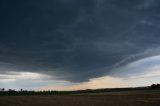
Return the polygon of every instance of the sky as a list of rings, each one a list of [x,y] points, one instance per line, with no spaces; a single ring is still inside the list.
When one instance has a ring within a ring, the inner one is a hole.
[[[0,0],[0,80],[0,88],[12,89],[43,90],[72,90],[87,89],[128,87],[147,86],[156,83],[160,83],[160,4],[160,0]]]

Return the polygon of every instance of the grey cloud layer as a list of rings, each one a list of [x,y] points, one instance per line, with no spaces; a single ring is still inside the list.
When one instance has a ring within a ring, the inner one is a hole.
[[[158,47],[160,39],[159,35],[160,29],[160,2],[155,0],[133,0],[135,1],[127,0],[68,0],[33,0],[29,0],[25,1],[21,0],[11,1],[0,0],[1,15],[0,22],[0,67],[1,74],[9,71],[25,71],[38,72],[52,75],[58,78],[74,82],[78,82],[85,81],[91,78],[102,76],[110,71],[113,66],[123,60],[135,54],[143,53],[145,51],[149,49]]]

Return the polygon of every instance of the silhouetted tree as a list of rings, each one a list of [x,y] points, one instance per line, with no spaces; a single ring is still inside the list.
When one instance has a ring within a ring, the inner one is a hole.
[[[157,88],[160,88],[160,84],[157,84]]]
[[[5,91],[5,88],[0,89],[3,91]]]
[[[151,87],[151,89],[160,89],[160,84],[152,84]]]
[[[24,89],[20,89],[21,93],[23,90]]]

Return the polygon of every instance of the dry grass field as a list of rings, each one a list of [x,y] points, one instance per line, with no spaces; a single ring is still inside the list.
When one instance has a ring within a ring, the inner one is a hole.
[[[70,95],[48,96],[1,96],[0,99],[0,106],[160,106],[160,95],[98,95],[94,94],[96,95]]]

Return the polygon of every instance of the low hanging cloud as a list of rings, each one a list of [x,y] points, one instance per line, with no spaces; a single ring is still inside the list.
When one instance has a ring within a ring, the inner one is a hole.
[[[41,1],[43,0],[35,1],[31,0],[23,1],[19,0],[13,1],[6,1],[2,0],[0,3],[1,18],[0,19],[1,26],[0,27],[0,73],[3,74],[9,72],[30,72],[50,75],[53,79],[69,81],[70,82],[80,82],[89,81],[90,79],[108,75],[114,70],[118,67],[128,67],[123,64],[118,64],[125,60],[124,64],[129,64],[140,59],[149,57],[154,55],[152,53],[144,54],[145,51],[151,50],[159,47],[160,43],[159,44],[160,39],[159,35],[160,29],[159,10],[160,3],[157,1],[151,2],[147,0],[136,0],[132,1],[126,0],[123,1],[119,0],[102,0],[101,2],[98,0],[71,0],[67,1],[63,0],[49,0]],[[113,71],[117,76],[121,76],[121,72],[117,71]],[[156,55],[160,54],[157,50]],[[125,74],[131,73],[126,71]]]

